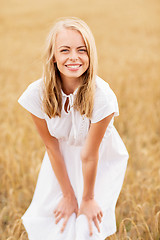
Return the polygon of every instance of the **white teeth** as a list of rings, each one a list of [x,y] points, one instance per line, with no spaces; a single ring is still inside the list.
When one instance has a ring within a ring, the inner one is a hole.
[[[68,65],[70,66],[67,65],[68,68],[76,69],[77,68],[81,66],[82,65]]]

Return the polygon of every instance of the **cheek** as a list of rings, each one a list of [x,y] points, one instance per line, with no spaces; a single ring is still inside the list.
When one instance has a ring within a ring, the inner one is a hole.
[[[84,60],[87,66],[89,66],[89,59],[88,55],[87,55]]]
[[[61,63],[65,57],[65,56],[59,53],[60,52],[55,52],[55,60],[58,64],[58,62]]]
[[[60,56],[57,60],[57,62],[60,62],[58,63],[63,65],[66,61],[67,57],[65,56]]]
[[[60,55],[56,52],[55,53],[54,62],[56,63],[57,67],[60,72],[63,70],[63,66],[65,61],[64,56]]]
[[[64,65],[61,63],[57,61],[57,67],[60,72],[63,72],[64,70]]]

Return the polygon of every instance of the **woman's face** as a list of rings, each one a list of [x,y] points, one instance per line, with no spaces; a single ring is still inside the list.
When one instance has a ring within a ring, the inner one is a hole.
[[[84,72],[88,69],[89,65],[89,59],[86,46],[83,38],[81,34],[81,33],[76,30],[68,29],[65,28],[59,32],[58,33],[56,37],[55,44],[55,61],[57,64],[58,69],[59,69],[62,80],[69,79],[69,78],[74,79],[80,78]]]

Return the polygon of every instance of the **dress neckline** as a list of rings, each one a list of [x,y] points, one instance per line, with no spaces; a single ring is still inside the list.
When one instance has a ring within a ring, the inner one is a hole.
[[[75,96],[77,94],[79,87],[77,87],[73,93],[69,94],[65,94],[63,90],[62,91],[62,87],[61,90],[62,96],[66,97],[66,98],[70,96],[74,96],[73,95]]]

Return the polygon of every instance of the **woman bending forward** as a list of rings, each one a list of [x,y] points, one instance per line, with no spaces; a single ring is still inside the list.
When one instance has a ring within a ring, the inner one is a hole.
[[[37,129],[44,143],[46,150],[32,201],[28,209],[22,217],[23,223],[28,234],[29,240],[102,240],[116,232],[115,207],[123,182],[127,164],[128,157],[128,153],[123,142],[113,124],[115,116],[119,115],[118,105],[116,97],[109,85],[109,84],[96,75],[97,65],[97,59],[95,42],[92,34],[86,23],[77,18],[65,18],[57,21],[51,30],[47,40],[47,45],[44,57],[44,69],[42,78],[30,84],[18,100],[21,105],[30,112]]]

